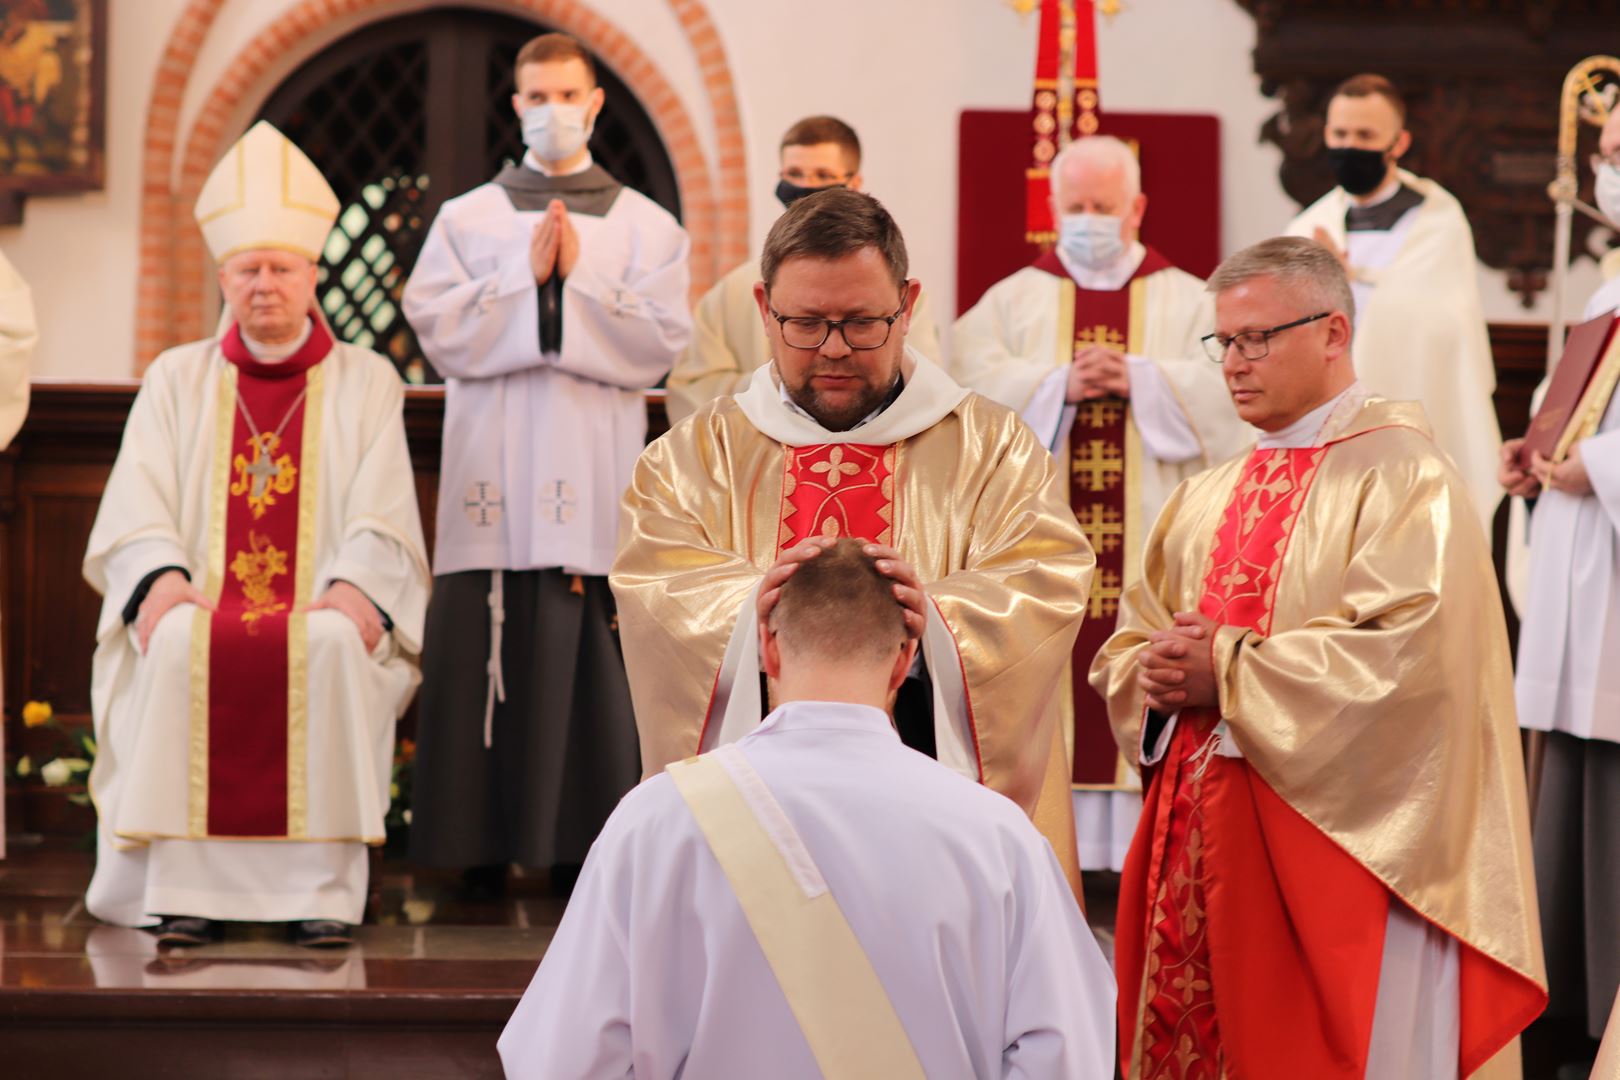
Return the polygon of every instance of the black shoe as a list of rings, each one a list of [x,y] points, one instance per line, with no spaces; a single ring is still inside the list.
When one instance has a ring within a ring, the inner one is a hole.
[[[340,921],[328,919],[315,919],[289,923],[291,939],[296,945],[320,948],[349,946],[352,942],[352,926]]]
[[[160,947],[186,947],[199,946],[218,942],[222,936],[219,924],[215,921],[199,917],[181,916],[165,916],[157,927],[151,929]]]

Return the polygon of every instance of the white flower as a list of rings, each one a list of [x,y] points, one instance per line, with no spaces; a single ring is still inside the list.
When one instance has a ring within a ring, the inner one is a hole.
[[[68,768],[71,773],[75,774],[87,772],[91,769],[91,762],[83,758],[66,758],[60,759]]]
[[[54,759],[40,768],[40,774],[45,783],[50,786],[61,786],[66,784],[71,780],[72,770],[64,759]]]
[[[403,822],[407,825],[410,825],[412,821],[412,811],[407,808],[402,813]]]

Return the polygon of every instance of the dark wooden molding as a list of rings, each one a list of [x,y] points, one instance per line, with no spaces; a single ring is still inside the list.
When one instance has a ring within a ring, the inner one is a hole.
[[[1438,4],[1428,0],[1236,0],[1257,19],[1258,36],[1252,59],[1264,93],[1279,100],[1281,108],[1261,125],[1261,138],[1284,151],[1279,175],[1286,192],[1303,207],[1327,192],[1334,184],[1322,153],[1323,114],[1331,92],[1343,79],[1364,71],[1391,77],[1408,99],[1413,145],[1402,164],[1453,192],[1469,216],[1480,261],[1505,272],[1527,307],[1547,284],[1553,249],[1553,212],[1545,189],[1553,177],[1560,91],[1564,76],[1575,63],[1593,53],[1620,51],[1614,31],[1620,23],[1620,0],[1499,0]],[[1612,240],[1612,232],[1577,214],[1571,249],[1585,258]],[[1583,198],[1590,200],[1592,179],[1583,159],[1596,140],[1596,128],[1585,126],[1580,153]]]

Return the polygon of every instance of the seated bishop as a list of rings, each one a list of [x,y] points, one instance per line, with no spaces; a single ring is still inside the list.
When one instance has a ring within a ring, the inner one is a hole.
[[[402,420],[403,384],[389,362],[370,350],[336,342],[316,305],[317,259],[341,207],[313,162],[268,123],[259,122],[230,150],[205,183],[195,209],[228,307],[216,336],[166,351],[147,370],[91,534],[83,573],[104,598],[93,665],[92,705],[99,752],[89,782],[99,815],[97,864],[86,900],[89,911],[109,923],[153,927],[166,945],[199,944],[218,939],[222,920],[284,922],[302,945],[343,944],[361,917],[369,877],[366,846],[384,839],[395,723],[413,692],[430,579]]]

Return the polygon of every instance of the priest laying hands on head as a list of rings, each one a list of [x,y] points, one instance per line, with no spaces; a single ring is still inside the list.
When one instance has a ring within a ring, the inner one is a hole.
[[[1014,803],[904,746],[888,714],[918,652],[913,589],[898,585],[892,553],[847,538],[806,543],[767,577],[758,619],[748,619],[777,708],[737,742],[672,765],[624,797],[595,845],[545,959],[499,1041],[505,1073],[512,1078],[662,1077],[747,1078],[882,1077],[886,1080],[956,1077],[1113,1078],[1113,979],[1049,845]]]
[[[1147,543],[1142,579],[1124,590],[1118,628],[1091,667],[1091,685],[1104,695],[1119,747],[1146,779],[1143,815],[1123,871],[1116,938],[1122,1064],[1127,1078],[1158,1077],[1189,1052],[1209,1064],[1209,1075],[1424,1080],[1471,1075],[1510,1043],[1546,1002],[1506,634],[1492,563],[1463,480],[1432,438],[1420,405],[1368,397],[1350,363],[1354,302],[1341,264],[1325,247],[1304,238],[1274,238],[1232,256],[1211,277],[1216,330],[1205,339],[1240,415],[1259,435],[1253,451],[1185,482],[1172,494]]]
[[[99,749],[90,781],[99,809],[98,858],[85,903],[92,914],[109,922],[152,927],[165,945],[196,945],[219,939],[221,921],[287,922],[302,945],[342,945],[361,916],[367,892],[367,845],[384,839],[395,723],[414,691],[429,579],[402,420],[403,384],[390,362],[370,350],[335,342],[316,305],[317,259],[339,208],[336,197],[309,159],[267,123],[260,122],[228,154],[202,188],[197,213],[228,309],[217,336],[167,351],[146,372],[92,532],[83,570],[104,599],[93,668],[92,705]]]

